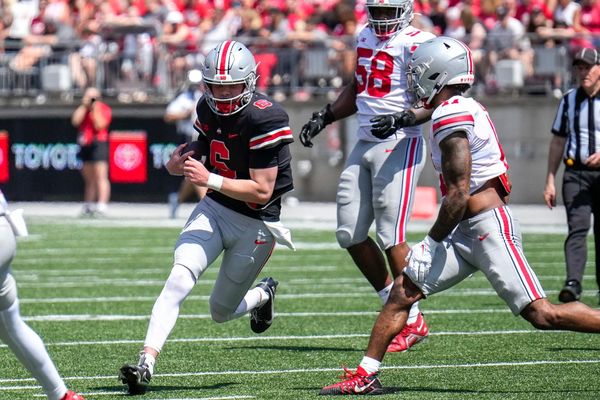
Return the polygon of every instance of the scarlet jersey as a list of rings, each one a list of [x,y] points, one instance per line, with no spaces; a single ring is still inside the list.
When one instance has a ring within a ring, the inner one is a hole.
[[[430,137],[432,162],[435,169],[440,175],[441,192],[445,195],[445,186],[441,174],[441,153],[439,145],[442,140],[452,133],[460,131],[466,132],[472,157],[472,166],[470,182],[470,194],[481,187],[484,183],[493,178],[502,175],[507,172],[508,166],[494,126],[486,109],[474,99],[461,96],[454,96],[446,101],[436,108],[432,115]]]
[[[269,221],[279,221],[281,205],[280,196],[293,188],[289,143],[294,142],[288,116],[283,108],[265,95],[258,93],[254,93],[250,103],[238,113],[230,116],[218,116],[210,108],[204,97],[199,100],[196,111],[198,116],[194,126],[199,133],[199,140],[205,140],[210,150],[209,159],[209,168],[212,172],[228,178],[237,179],[250,179],[249,169],[261,169],[279,166],[273,196],[265,207],[236,200],[216,191],[209,191],[208,196],[219,203],[235,211],[253,218]]]
[[[400,112],[411,107],[415,100],[407,90],[406,67],[412,53],[424,41],[434,38],[433,34],[421,31],[410,25],[387,40],[381,41],[368,26],[361,31],[357,40],[357,63],[355,74],[358,83],[356,100],[358,124],[358,139],[374,142],[397,139],[393,136],[383,140],[373,136],[370,131],[372,126],[370,119],[376,116]],[[402,135],[413,137],[421,134],[421,127],[407,127],[399,131],[397,137],[401,139]]]

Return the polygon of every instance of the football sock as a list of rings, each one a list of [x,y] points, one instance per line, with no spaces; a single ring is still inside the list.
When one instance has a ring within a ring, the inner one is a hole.
[[[0,312],[0,338],[12,351],[18,359],[26,368],[42,387],[49,400],[60,400],[67,391],[67,389],[48,353],[41,339],[23,320],[20,315],[19,308],[19,304],[17,299],[8,309]]]
[[[255,287],[247,292],[244,298],[238,306],[234,314],[233,318],[237,318],[241,316],[254,309],[263,305],[267,302],[269,298],[269,294],[263,289],[259,287]]]
[[[366,373],[371,374],[379,371],[380,366],[381,362],[372,358],[365,356],[364,356],[359,365]]]
[[[107,203],[102,202],[98,202],[96,205],[96,211],[101,212],[106,212],[108,207]]]
[[[152,348],[160,352],[169,335],[176,323],[182,303],[192,290],[196,282],[190,270],[180,265],[174,265],[162,291],[154,305],[151,316],[144,345]]]
[[[154,367],[156,360],[154,356],[148,353],[146,353],[142,351],[140,355],[140,359],[138,363],[138,365],[143,365],[147,366],[149,371],[152,376],[154,372]]]
[[[382,304],[385,304],[387,301],[389,297],[391,290],[393,286],[393,282],[391,283],[383,289],[377,292],[382,302]]]
[[[407,324],[411,324],[416,322],[419,314],[420,312],[418,305],[418,302],[415,302],[411,307],[408,317],[407,322]]]

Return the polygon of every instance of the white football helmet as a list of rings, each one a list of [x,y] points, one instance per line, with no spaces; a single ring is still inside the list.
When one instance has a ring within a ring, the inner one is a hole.
[[[407,69],[408,86],[410,91],[414,93],[417,100],[423,100],[425,105],[429,104],[435,95],[445,86],[463,84],[470,86],[474,83],[474,67],[471,50],[463,43],[455,39],[443,36],[431,39],[419,45],[410,58]]]
[[[202,69],[202,74],[203,88],[208,104],[214,113],[221,115],[232,115],[242,110],[249,102],[255,90],[257,77],[256,72],[256,63],[253,55],[247,47],[241,43],[236,41],[224,41],[209,52],[205,59]],[[241,83],[245,85],[243,92],[235,97],[227,98],[216,98],[213,93],[212,88],[215,85],[232,85]]]
[[[402,30],[410,24],[414,17],[413,10],[413,0],[366,0],[367,13],[369,25],[377,37],[381,39],[387,39],[397,32]]]

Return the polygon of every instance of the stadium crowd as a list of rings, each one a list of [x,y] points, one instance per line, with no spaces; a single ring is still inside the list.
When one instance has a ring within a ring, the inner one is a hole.
[[[207,51],[223,40],[234,38],[250,46],[259,63],[258,89],[276,95],[279,100],[292,93],[297,100],[307,100],[312,93],[341,87],[354,72],[354,37],[366,21],[365,1],[333,0],[108,0],[0,0],[0,95],[31,94],[52,90],[80,95],[89,86],[98,86],[108,95],[121,95],[120,100],[144,101],[155,95],[172,95],[188,71],[200,63]],[[524,86],[541,81],[557,98],[569,83],[568,67],[571,55],[580,47],[597,47],[600,33],[600,3],[596,0],[416,0],[414,25],[420,29],[462,40],[473,50],[479,87],[491,93],[505,86]]]

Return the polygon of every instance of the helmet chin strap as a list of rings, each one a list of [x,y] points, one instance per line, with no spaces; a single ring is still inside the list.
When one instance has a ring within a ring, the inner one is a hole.
[[[439,93],[439,92],[444,86],[448,75],[449,74],[445,71],[437,80],[434,86],[430,95],[424,104],[428,105],[430,104],[434,96]]]

